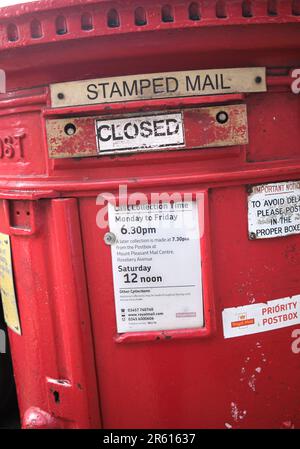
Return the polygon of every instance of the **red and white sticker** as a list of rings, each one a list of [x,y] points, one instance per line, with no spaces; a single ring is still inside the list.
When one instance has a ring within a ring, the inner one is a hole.
[[[276,300],[272,300],[265,303],[260,303],[243,306],[224,309],[222,313],[224,338],[230,338],[263,332],[296,325],[300,323],[300,295],[296,295],[291,297],[281,298]]]

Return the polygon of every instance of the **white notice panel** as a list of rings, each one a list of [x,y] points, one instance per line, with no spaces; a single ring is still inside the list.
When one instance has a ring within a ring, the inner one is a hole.
[[[97,140],[98,150],[100,154],[114,152],[117,150],[130,151],[137,149],[141,150],[148,149],[160,149],[174,147],[182,147],[185,143],[182,113],[172,113],[168,114],[162,114],[124,117],[117,119],[106,119],[96,120]]]
[[[254,239],[281,237],[300,233],[300,181],[289,181],[276,183],[257,185],[252,187],[252,191],[248,197],[248,216],[249,238]]]
[[[131,205],[116,207],[109,203],[109,224],[110,230],[116,237],[116,242],[111,246],[117,327],[119,333],[126,332],[164,330],[203,327],[203,310],[201,264],[199,227],[197,203],[192,201],[183,202]]]

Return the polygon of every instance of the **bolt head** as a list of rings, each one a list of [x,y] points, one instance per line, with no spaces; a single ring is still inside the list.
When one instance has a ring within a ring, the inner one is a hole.
[[[223,111],[219,111],[221,112],[218,112],[216,116],[217,122],[221,124],[225,124],[228,120],[229,117],[228,116],[227,112]]]
[[[116,241],[117,239],[116,240],[116,235],[112,232],[107,232],[104,236],[104,240],[105,244],[109,245],[113,245]]]
[[[71,136],[75,134],[76,132],[76,126],[72,123],[68,123],[64,128],[65,133],[69,136]]]

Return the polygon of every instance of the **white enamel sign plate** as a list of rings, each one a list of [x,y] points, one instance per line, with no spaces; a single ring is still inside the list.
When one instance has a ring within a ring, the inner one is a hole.
[[[169,113],[171,114],[148,115],[135,117],[131,116],[117,119],[106,119],[96,120],[96,129],[98,150],[100,154],[113,152],[117,150],[132,150],[137,149],[141,150],[149,149],[153,150],[174,147],[180,147],[184,146],[185,142],[183,126],[183,118],[181,113]]]
[[[257,239],[281,237],[300,233],[300,181],[283,182],[257,185],[251,188],[252,192],[248,195],[248,219],[249,237],[252,239]]]

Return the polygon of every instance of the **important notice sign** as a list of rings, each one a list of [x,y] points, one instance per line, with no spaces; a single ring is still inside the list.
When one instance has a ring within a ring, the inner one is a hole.
[[[248,195],[248,218],[249,238],[254,239],[281,237],[300,233],[300,181],[289,181],[276,183],[257,185],[251,188],[252,192]]]
[[[261,67],[251,67],[249,68],[233,68],[172,72],[93,79],[54,84],[50,85],[52,107],[62,107],[109,103],[160,98],[185,97],[204,95],[226,94],[244,92],[266,92],[266,69]]]
[[[117,327],[118,333],[142,331],[166,330],[203,327],[203,311],[201,265],[198,214],[197,202],[193,201],[182,202],[130,205],[118,207],[109,204],[109,223],[110,231],[115,235],[117,240],[111,247]]]

